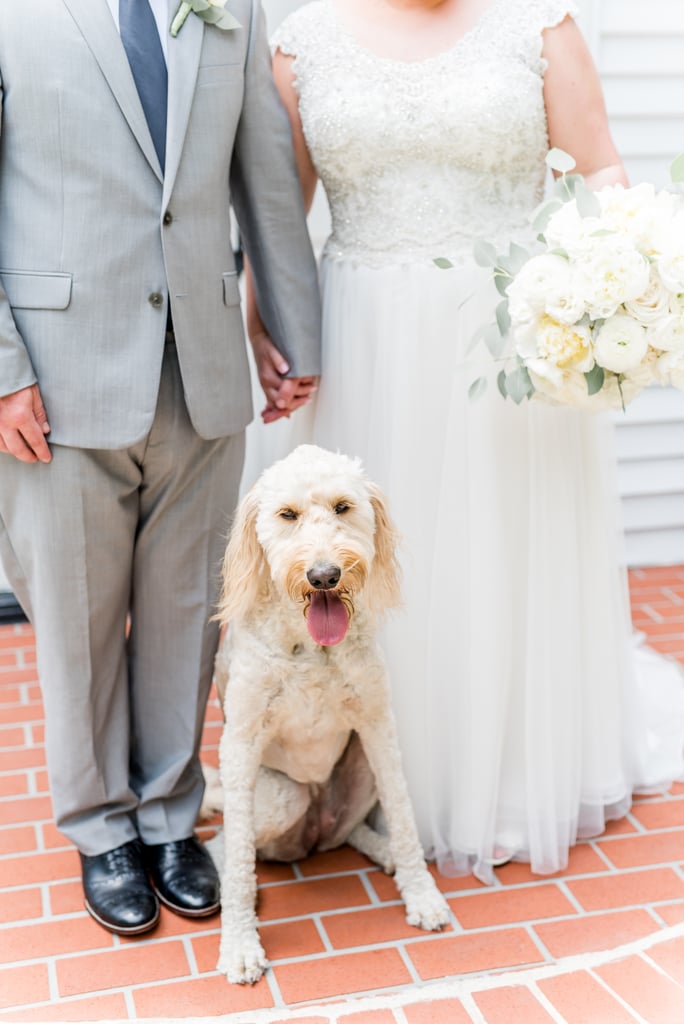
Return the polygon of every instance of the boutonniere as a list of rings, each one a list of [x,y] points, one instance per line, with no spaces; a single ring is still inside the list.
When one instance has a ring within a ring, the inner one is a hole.
[[[242,27],[234,16],[225,10],[226,0],[182,0],[172,23],[170,33],[175,38],[191,11],[206,22],[223,30],[227,30]]]

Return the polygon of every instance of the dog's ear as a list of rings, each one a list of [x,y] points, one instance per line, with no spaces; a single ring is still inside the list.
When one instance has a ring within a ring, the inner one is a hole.
[[[259,504],[256,484],[245,496],[237,508],[224,558],[222,575],[223,581],[216,618],[223,624],[245,615],[257,601],[263,582],[265,563],[262,549],[257,537],[256,522]]]
[[[400,582],[401,573],[397,555],[397,549],[400,537],[388,511],[386,499],[380,488],[372,483],[368,485],[375,520],[374,541],[375,553],[366,588],[369,606],[378,613],[397,606],[401,603]]]

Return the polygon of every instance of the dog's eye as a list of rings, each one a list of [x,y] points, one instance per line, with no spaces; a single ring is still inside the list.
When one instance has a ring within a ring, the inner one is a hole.
[[[345,501],[339,501],[334,507],[334,511],[336,515],[342,515],[346,513],[350,509],[350,505]]]
[[[286,508],[279,511],[278,516],[283,519],[293,521],[298,518],[298,513],[290,508]]]

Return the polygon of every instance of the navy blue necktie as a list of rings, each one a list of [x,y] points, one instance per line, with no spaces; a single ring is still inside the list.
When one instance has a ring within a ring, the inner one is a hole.
[[[119,0],[119,18],[121,39],[128,59],[162,171],[165,166],[167,108],[167,68],[155,19],[148,0]]]

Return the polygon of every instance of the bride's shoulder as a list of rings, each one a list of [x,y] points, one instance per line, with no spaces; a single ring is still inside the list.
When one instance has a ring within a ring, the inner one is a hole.
[[[329,22],[329,0],[312,0],[298,8],[285,18],[273,34],[271,40],[271,46],[274,51],[277,49],[289,56],[299,57],[303,56],[309,46],[319,39],[324,26]]]

